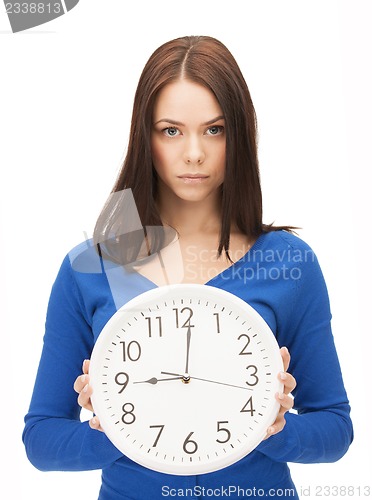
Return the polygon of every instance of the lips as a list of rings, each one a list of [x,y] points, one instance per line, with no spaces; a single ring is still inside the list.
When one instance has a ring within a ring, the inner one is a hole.
[[[187,173],[179,176],[177,177],[182,180],[184,183],[188,183],[192,184],[201,183],[207,179],[208,177],[207,175],[198,173],[193,174],[191,173]]]

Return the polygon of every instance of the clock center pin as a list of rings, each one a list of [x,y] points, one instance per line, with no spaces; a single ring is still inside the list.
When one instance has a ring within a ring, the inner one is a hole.
[[[186,384],[188,384],[190,382],[191,378],[189,374],[187,373],[185,373],[182,378],[182,382]]]

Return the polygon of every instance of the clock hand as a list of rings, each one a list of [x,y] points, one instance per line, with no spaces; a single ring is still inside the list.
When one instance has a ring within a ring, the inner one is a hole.
[[[144,381],[139,381],[133,382],[133,384],[144,383],[148,383],[154,385],[162,381],[179,380],[183,378],[182,376],[177,376],[170,378],[166,378],[158,379],[154,377]]]
[[[188,374],[189,355],[190,344],[191,336],[191,328],[189,325],[187,333],[187,346],[186,357],[186,361],[185,374]]]
[[[192,376],[188,376],[187,374],[184,376],[180,376],[180,374],[173,373],[167,372],[162,371],[161,373],[164,374],[178,376],[183,379],[193,379],[206,382],[233,387],[252,391],[253,389],[249,387],[240,386],[232,384],[225,383],[208,379],[201,378]]]

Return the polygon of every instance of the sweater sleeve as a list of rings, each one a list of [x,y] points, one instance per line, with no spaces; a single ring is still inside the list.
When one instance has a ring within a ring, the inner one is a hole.
[[[344,386],[331,328],[331,315],[328,294],[323,276],[315,255],[307,248],[302,251],[303,258],[301,264],[296,263],[300,278],[294,284],[295,294],[289,313],[282,319],[278,329],[278,341],[280,346],[287,346],[291,355],[291,363],[288,371],[296,378],[297,386],[293,392],[295,412],[285,413],[286,424],[283,431],[265,440],[256,449],[276,461],[306,463],[334,462],[341,458],[346,452],[353,438],[353,431],[350,416],[350,407]]]
[[[89,318],[75,282],[68,257],[65,258],[52,289],[47,314],[43,348],[29,411],[25,418],[25,425],[23,439],[28,457],[32,464],[40,470],[61,470],[70,471],[99,469],[104,468],[123,456],[102,432],[92,430],[87,422],[80,422],[80,408],[77,402],[77,395],[73,388],[76,377],[81,374],[82,361],[90,357],[94,342]]]

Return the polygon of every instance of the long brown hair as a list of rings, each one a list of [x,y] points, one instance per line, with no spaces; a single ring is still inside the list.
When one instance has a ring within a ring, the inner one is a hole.
[[[233,223],[243,234],[256,239],[262,232],[282,229],[291,230],[291,227],[265,225],[262,221],[262,200],[257,153],[257,129],[256,114],[247,85],[238,65],[229,50],[217,39],[206,36],[187,36],[169,41],[158,48],[151,56],[141,74],[135,95],[127,155],[112,191],[114,193],[130,188],[144,229],[151,227],[161,227],[162,223],[156,206],[157,188],[157,175],[153,166],[151,148],[151,134],[154,104],[159,91],[166,85],[182,78],[201,84],[210,90],[215,96],[222,110],[225,119],[226,139],[226,161],[224,182],[222,186],[221,228],[218,252],[220,256],[223,251],[228,255],[231,227]],[[121,234],[112,239],[118,227],[118,218],[125,216],[119,206],[107,203],[98,218],[94,233],[95,244],[110,241],[119,242]],[[150,244],[149,254],[157,251],[167,238],[153,238]],[[105,243],[105,254],[117,261],[119,252],[113,250],[113,246]],[[139,245],[129,259],[127,255],[120,260],[127,262],[134,258]],[[128,250],[128,243],[120,248]]]

